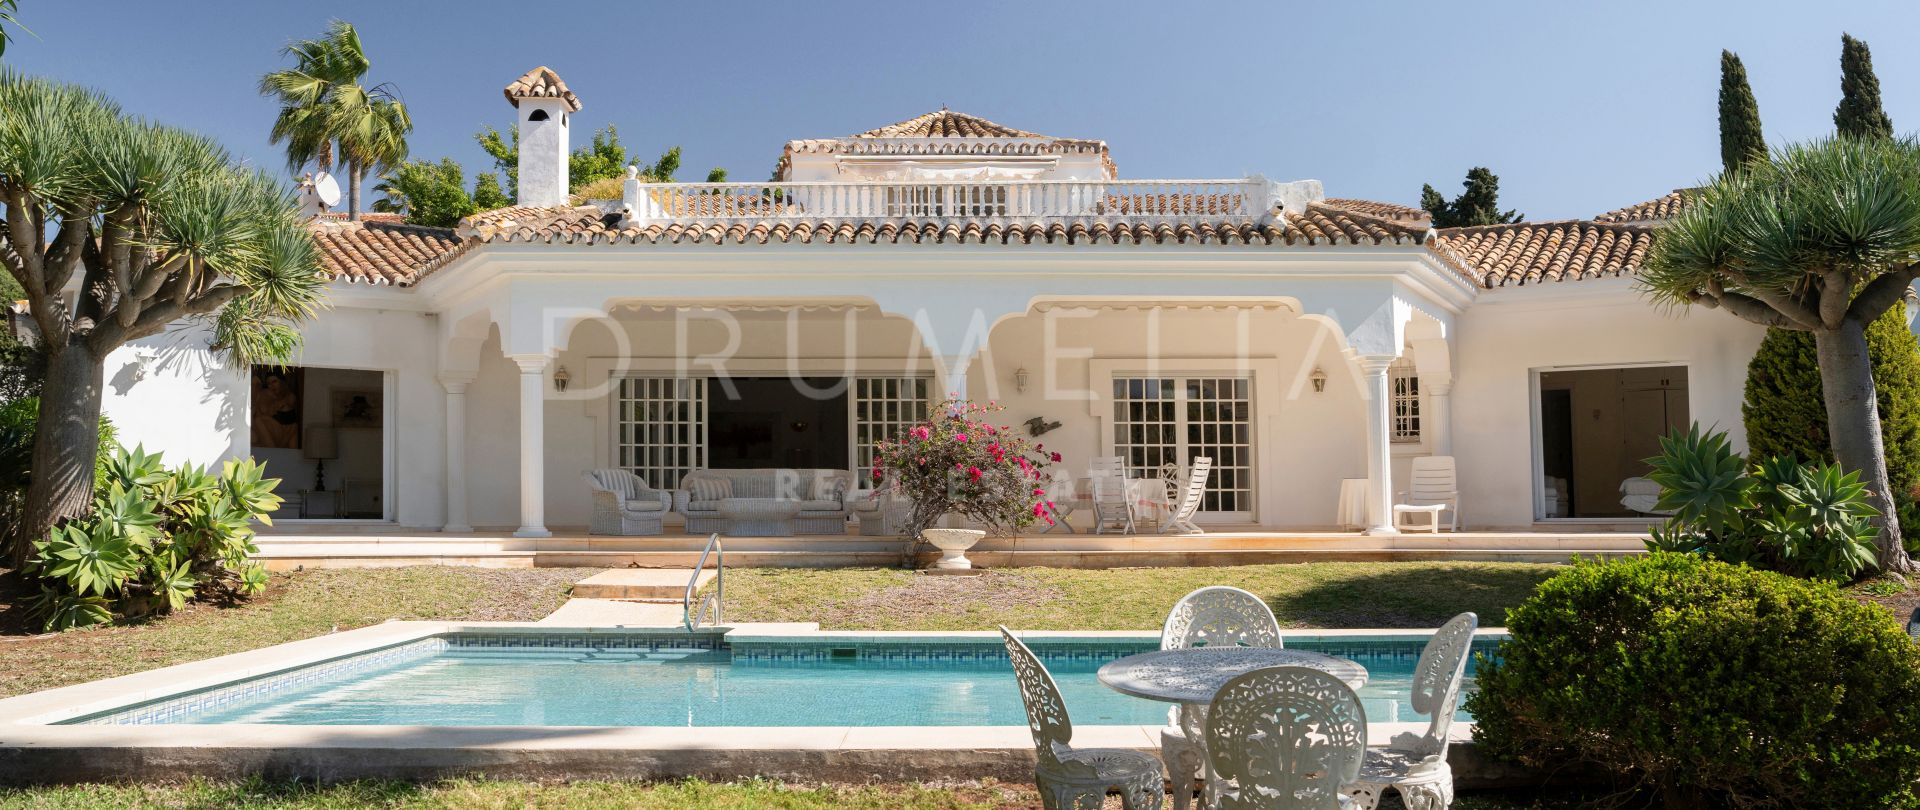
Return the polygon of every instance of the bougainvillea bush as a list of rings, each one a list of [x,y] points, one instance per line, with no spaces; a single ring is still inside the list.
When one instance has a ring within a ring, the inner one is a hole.
[[[876,462],[872,474],[877,486],[906,498],[913,505],[906,535],[913,538],[949,513],[976,522],[995,534],[1012,534],[1038,520],[1052,524],[1051,503],[1045,499],[1049,464],[1059,462],[1060,456],[990,420],[989,414],[1002,410],[997,404],[949,400],[932,410],[932,417],[894,439],[875,443]]]

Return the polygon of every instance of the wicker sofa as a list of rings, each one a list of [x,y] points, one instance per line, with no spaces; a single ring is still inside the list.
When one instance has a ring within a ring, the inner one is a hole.
[[[737,502],[741,499],[799,502],[799,511],[792,519],[792,534],[844,534],[849,513],[847,503],[854,476],[847,470],[758,468],[754,469],[710,469],[693,471],[683,478],[679,489],[673,492],[673,509],[684,516],[688,533],[731,532],[730,520],[721,513],[722,500]]]
[[[597,469],[586,474],[585,478],[593,497],[590,533],[598,535],[657,535],[662,533],[662,518],[667,514],[672,502],[671,492],[650,488],[640,477],[625,469]]]

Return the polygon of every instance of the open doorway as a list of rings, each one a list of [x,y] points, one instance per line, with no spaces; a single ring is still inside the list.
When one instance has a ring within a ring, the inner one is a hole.
[[[798,469],[848,469],[848,387],[846,378],[795,377],[710,379],[708,383],[708,461],[713,469],[781,468]]]
[[[252,370],[250,421],[251,454],[265,465],[267,475],[282,479],[277,493],[285,500],[273,519],[379,520],[388,519],[385,494],[385,375],[380,371],[305,367],[275,368],[257,367]]]
[[[1536,438],[1541,457],[1541,517],[1546,518],[1626,518],[1655,516],[1658,487],[1644,477],[1649,469],[1645,460],[1659,453],[1659,437],[1690,423],[1686,367],[1660,366],[1540,372],[1539,377],[1539,434]]]

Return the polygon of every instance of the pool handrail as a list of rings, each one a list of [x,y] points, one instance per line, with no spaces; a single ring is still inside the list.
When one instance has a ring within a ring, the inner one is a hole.
[[[683,598],[683,623],[687,631],[691,632],[698,628],[709,604],[713,606],[713,624],[717,625],[723,622],[722,614],[724,601],[724,547],[718,532],[711,534],[708,542],[690,576]],[[716,575],[715,579],[716,591],[703,599],[697,611],[693,605],[693,597],[698,586],[700,574],[704,570],[709,554],[714,555]]]

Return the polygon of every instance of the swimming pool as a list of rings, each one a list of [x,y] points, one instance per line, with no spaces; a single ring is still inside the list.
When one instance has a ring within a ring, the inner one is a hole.
[[[433,726],[1024,726],[1021,698],[997,637],[857,635],[768,640],[729,639],[723,635],[657,631],[640,633],[451,633],[67,721],[80,724],[236,724]],[[1142,634],[1124,638],[1058,635],[1028,640],[1056,676],[1076,725],[1151,725],[1165,722],[1166,704],[1123,696],[1098,684],[1094,671],[1107,661],[1157,646]],[[1421,720],[1407,706],[1408,685],[1422,641],[1402,638],[1293,641],[1288,646],[1352,658],[1368,668],[1371,680],[1361,694],[1371,723]]]

